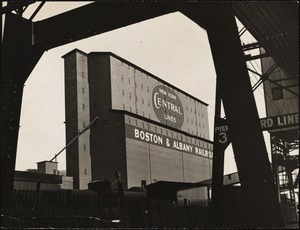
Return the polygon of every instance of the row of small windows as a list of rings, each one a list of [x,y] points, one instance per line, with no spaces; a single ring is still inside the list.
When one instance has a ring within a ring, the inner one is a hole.
[[[134,72],[134,73],[138,72],[142,73],[138,70],[137,70],[133,67],[131,67],[128,63],[127,66],[128,69],[133,68]],[[121,66],[124,66],[124,64],[121,60]],[[146,74],[145,74],[147,79],[148,79],[148,75]]]
[[[141,100],[141,101],[144,106],[145,102],[145,101],[143,97]],[[137,95],[135,98],[136,103],[137,102],[139,101]],[[149,99],[147,103],[148,107],[150,107],[150,103]],[[133,98],[131,97],[131,93],[129,93],[129,99]],[[123,109],[125,109],[125,104],[123,104]],[[123,93],[122,95],[124,96]]]
[[[142,91],[143,89],[144,91],[144,86],[142,83],[140,86]],[[128,77],[128,83],[130,86],[131,81],[130,77],[129,79]],[[150,92],[150,88],[148,86],[147,88],[147,92],[149,93]],[[135,81],[135,86],[137,89],[138,86],[136,82]],[[121,78],[124,83],[124,76],[121,77],[123,78]]]

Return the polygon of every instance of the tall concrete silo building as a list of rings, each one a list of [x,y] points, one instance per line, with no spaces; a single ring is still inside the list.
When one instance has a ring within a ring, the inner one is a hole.
[[[95,180],[106,178],[113,182],[115,171],[121,171],[123,187],[128,188],[141,185],[141,182],[149,184],[159,180],[183,182],[197,182],[211,178],[212,162],[212,143],[209,139],[209,133],[207,104],[200,100],[177,88],[115,54],[107,52],[93,52],[88,54],[76,49],[63,56],[65,61],[66,97],[66,129],[67,143],[81,129],[91,121],[98,116],[99,118],[77,143],[71,148],[67,149],[67,174],[74,177],[74,188],[78,182],[77,188],[82,188],[86,185],[88,178]],[[75,84],[71,79],[75,80]]]

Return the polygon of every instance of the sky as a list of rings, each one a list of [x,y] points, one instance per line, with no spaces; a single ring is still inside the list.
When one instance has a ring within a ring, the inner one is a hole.
[[[17,151],[16,170],[24,170],[36,167],[37,162],[51,159],[66,145],[65,136],[64,73],[63,59],[61,57],[68,52],[76,48],[87,53],[97,51],[107,51],[112,52],[197,98],[209,104],[208,108],[210,132],[210,140],[213,140],[213,129],[216,75],[207,35],[205,30],[179,12],[176,12],[108,32],[52,49],[44,53],[42,57],[32,72],[25,84],[23,98]],[[86,4],[89,2],[47,2],[34,19],[34,22]],[[231,147],[225,153],[225,174],[237,172]],[[255,91],[255,95],[260,117],[265,117],[265,112],[262,87]],[[65,150],[58,157],[58,169],[63,171],[66,167]],[[34,4],[28,7],[23,16],[28,19],[39,4]],[[256,41],[246,32],[241,39],[246,43]],[[260,64],[257,62],[248,67],[260,71]],[[266,145],[269,150],[269,135],[265,134]],[[252,75],[251,80],[253,84],[257,81],[257,77]]]

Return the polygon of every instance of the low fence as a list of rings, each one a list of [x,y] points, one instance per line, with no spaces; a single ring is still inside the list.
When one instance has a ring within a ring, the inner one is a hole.
[[[13,196],[13,202],[10,210],[2,218],[2,227],[17,229],[32,228],[123,228],[206,228],[211,226],[212,220],[212,209],[209,207],[149,207],[148,203],[144,194],[138,192],[127,194],[125,192],[125,204],[121,204],[117,194],[102,195],[90,190],[81,191],[77,190],[61,190],[57,191],[14,191]]]

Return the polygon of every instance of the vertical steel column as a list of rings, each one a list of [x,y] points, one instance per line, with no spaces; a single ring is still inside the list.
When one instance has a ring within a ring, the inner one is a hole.
[[[284,223],[276,193],[270,164],[259,121],[258,114],[253,94],[251,89],[251,85],[244,58],[238,33],[237,27],[231,7],[231,4],[225,3],[220,3],[215,9],[214,15],[207,27],[207,31],[210,43],[217,75],[217,80],[220,85],[220,92],[223,103],[238,171],[246,206],[247,216],[247,222],[245,227],[283,227]]]
[[[212,199],[214,218],[214,227],[222,227],[223,205],[223,188],[224,166],[224,155],[226,147],[228,146],[229,140],[223,144],[220,140],[219,132],[216,131],[216,127],[222,126],[221,114],[221,100],[218,81],[216,83],[215,113],[214,124],[214,140],[213,157],[212,180]]]
[[[280,187],[278,171],[278,154],[279,154],[277,145],[278,141],[275,135],[271,134],[270,136],[271,140],[271,151],[272,165],[272,169],[274,178],[274,182],[276,189],[279,203],[281,203],[280,191]]]
[[[2,97],[1,132],[1,176],[2,192],[1,197],[2,203],[1,208],[3,214],[9,208],[11,195],[13,190],[14,175],[17,146],[22,98],[24,84],[35,65],[43,53],[33,49],[32,40],[32,23],[29,21],[17,15],[6,13],[3,41],[3,51],[2,55],[3,61],[3,89]]]

